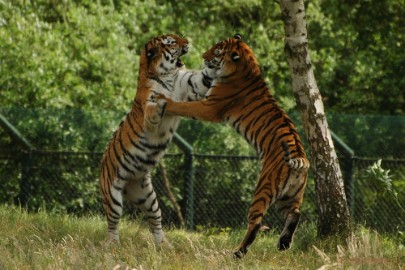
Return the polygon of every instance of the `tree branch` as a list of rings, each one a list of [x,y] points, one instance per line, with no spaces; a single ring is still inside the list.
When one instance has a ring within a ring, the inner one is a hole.
[[[168,197],[173,206],[178,218],[181,227],[185,227],[185,223],[181,210],[181,208],[174,195],[172,191],[171,185],[168,177],[166,169],[164,165],[163,161],[162,159],[159,163],[159,169],[162,175],[164,186],[166,190]]]

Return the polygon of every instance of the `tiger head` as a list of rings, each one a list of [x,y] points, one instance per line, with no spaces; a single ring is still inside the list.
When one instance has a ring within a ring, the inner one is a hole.
[[[141,54],[141,60],[140,58],[142,68],[147,74],[147,76],[154,77],[171,74],[176,70],[184,66],[183,62],[180,59],[180,57],[188,52],[189,46],[187,39],[178,36],[174,34],[169,34],[167,35],[162,35],[154,38],[145,44],[145,47]]]
[[[253,75],[254,76],[260,75],[260,69],[254,53],[246,43],[242,41],[241,35],[237,34],[234,37],[221,41],[216,44],[203,54],[205,64],[208,68],[217,70],[215,72],[217,79],[226,79],[232,77],[233,75],[240,76],[245,73],[249,76]]]

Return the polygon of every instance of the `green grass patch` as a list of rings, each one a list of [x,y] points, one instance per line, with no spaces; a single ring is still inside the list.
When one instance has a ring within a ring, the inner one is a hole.
[[[166,246],[157,250],[145,223],[138,221],[123,220],[121,224],[121,243],[108,245],[105,241],[106,233],[106,224],[103,218],[98,216],[78,217],[60,214],[52,214],[45,211],[30,213],[15,207],[0,206],[0,269],[198,269],[366,269],[405,269],[405,249],[396,236],[379,234],[361,227],[356,230],[354,239],[349,244],[339,245],[336,239],[317,239],[316,228],[313,224],[302,224],[297,233],[292,248],[284,252],[279,252],[276,247],[279,232],[273,231],[259,234],[247,255],[241,260],[234,260],[231,255],[232,250],[243,236],[245,230],[217,230],[203,229],[198,232],[190,232],[180,229],[166,228],[167,237],[173,246],[172,250]]]

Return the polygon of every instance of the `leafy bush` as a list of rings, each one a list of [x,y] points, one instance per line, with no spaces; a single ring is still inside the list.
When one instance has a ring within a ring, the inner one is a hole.
[[[360,172],[355,183],[355,195],[353,210],[353,216],[356,221],[360,223],[365,222],[366,225],[390,232],[398,232],[399,228],[404,228],[405,222],[402,217],[405,215],[405,208],[401,205],[405,200],[405,194],[397,192],[401,189],[400,185],[403,185],[404,179],[397,178],[387,170],[382,167],[381,159],[370,166],[365,170]]]

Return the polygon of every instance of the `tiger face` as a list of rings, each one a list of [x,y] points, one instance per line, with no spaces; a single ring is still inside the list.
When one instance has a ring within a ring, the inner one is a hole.
[[[218,78],[228,78],[234,74],[237,75],[246,70],[254,71],[258,70],[258,63],[252,51],[248,45],[242,41],[241,35],[237,34],[232,38],[221,41],[216,44],[203,54],[205,64],[208,68],[217,70],[215,74],[216,74]]]
[[[144,49],[141,54],[141,61],[146,67],[147,72],[149,76],[156,76],[167,75],[172,73],[176,70],[184,66],[183,62],[181,61],[180,57],[188,52],[189,47],[189,43],[186,39],[173,34],[168,35],[163,35],[155,38],[146,43]]]

